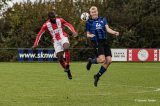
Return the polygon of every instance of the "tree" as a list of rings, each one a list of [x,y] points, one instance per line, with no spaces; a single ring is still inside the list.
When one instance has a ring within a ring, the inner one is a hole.
[[[104,17],[107,17],[107,20],[110,27],[119,31],[120,31],[121,36],[116,38],[108,35],[111,42],[111,47],[122,48],[159,48],[160,36],[160,15],[159,17],[160,11],[160,2],[157,0],[104,0],[101,2],[103,0],[82,0],[85,2],[76,1],[78,2],[73,2],[73,0],[61,0],[61,2],[55,1],[56,2],[50,1],[44,2],[40,1],[36,1],[33,3],[28,0],[28,2],[17,4],[15,4],[4,13],[4,18],[0,20],[0,47],[12,47],[21,48],[30,47],[33,45],[36,35],[45,21],[47,20],[47,12],[55,10],[58,16],[58,17],[62,17],[75,26],[78,31],[80,35],[85,35],[85,22],[81,22],[80,18],[81,12],[88,12],[89,8],[93,5],[97,6],[99,10],[99,14]],[[69,36],[72,47],[75,47],[75,42],[77,43],[76,47],[82,48],[86,47],[86,40],[85,36],[79,38],[78,42],[71,36],[71,32],[67,29],[66,30],[70,36]],[[40,47],[46,47],[48,48],[53,46],[51,42],[50,37],[46,32],[40,42]],[[77,57],[73,58],[78,58],[77,54],[92,54],[87,50],[80,50],[75,52]]]
[[[8,1],[12,1],[10,0],[0,0],[0,12],[4,11],[2,10],[5,9],[8,4],[7,3]]]

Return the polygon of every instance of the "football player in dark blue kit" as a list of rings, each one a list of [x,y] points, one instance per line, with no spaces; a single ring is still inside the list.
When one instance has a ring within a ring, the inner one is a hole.
[[[92,64],[96,64],[100,63],[103,65],[100,68],[100,69],[97,74],[94,75],[94,86],[97,86],[99,79],[104,73],[108,68],[112,61],[112,56],[110,47],[107,41],[107,32],[115,36],[119,36],[119,32],[112,30],[108,25],[106,18],[98,16],[98,11],[97,7],[93,6],[92,6],[89,11],[90,13],[90,18],[86,23],[86,27],[87,37],[90,38],[94,48],[97,50],[97,57],[92,59],[93,58],[89,58],[88,60],[87,67],[86,65],[87,70],[90,70]]]

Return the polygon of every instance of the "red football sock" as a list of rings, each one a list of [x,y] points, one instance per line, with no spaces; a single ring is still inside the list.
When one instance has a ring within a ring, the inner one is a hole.
[[[66,68],[70,69],[69,68],[70,56],[70,51],[68,50],[65,51],[66,64]]]

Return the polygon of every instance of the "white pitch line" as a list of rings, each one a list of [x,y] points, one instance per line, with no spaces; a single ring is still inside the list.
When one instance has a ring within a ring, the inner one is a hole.
[[[121,86],[133,88],[139,88],[150,89],[152,90],[142,90],[138,92],[130,92],[133,93],[143,93],[156,92],[160,92],[160,88],[158,87],[151,87],[137,86],[131,86],[123,84],[121,85],[115,85],[117,86]],[[100,84],[103,85],[112,85],[110,84]]]
[[[132,92],[135,93],[143,93],[156,92],[160,92],[160,88],[151,88],[155,90],[152,90],[148,91],[150,90],[145,90],[137,92]]]
[[[158,101],[154,99],[153,99],[136,99],[133,101],[138,102],[153,102],[151,103],[156,102]]]
[[[122,84],[123,85],[121,85],[118,84],[114,86],[118,86],[126,87],[135,88],[142,88],[144,89],[140,91],[140,90],[136,92],[128,92],[131,93],[143,93],[156,92],[160,92],[160,88],[158,87],[151,87],[137,86],[133,86]],[[109,86],[113,84],[106,84],[102,83],[104,84],[100,84],[100,86]],[[88,85],[88,83],[78,83],[79,85],[84,84]],[[148,90],[147,91],[147,89],[148,89]]]
[[[80,94],[80,95],[93,96],[107,96],[107,94],[95,94],[91,93],[89,94]]]
[[[157,88],[157,89],[153,91],[158,92],[160,91],[160,88]]]

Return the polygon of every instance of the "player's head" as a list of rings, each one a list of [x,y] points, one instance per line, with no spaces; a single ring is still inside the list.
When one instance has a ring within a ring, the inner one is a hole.
[[[89,10],[91,18],[93,19],[97,19],[98,17],[98,10],[96,6],[92,6]]]
[[[51,19],[55,18],[56,16],[54,11],[52,11],[48,13],[48,18]]]
[[[56,22],[55,17],[56,19],[56,16],[54,11],[48,13],[48,17],[51,23],[55,24]]]

